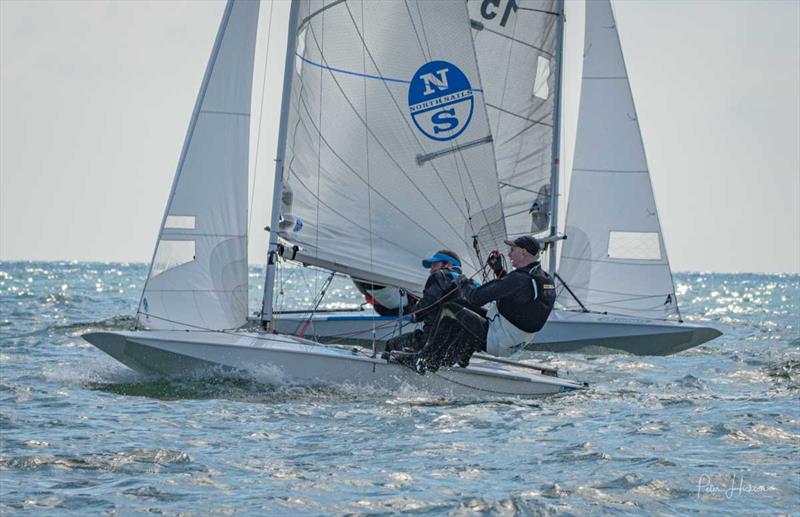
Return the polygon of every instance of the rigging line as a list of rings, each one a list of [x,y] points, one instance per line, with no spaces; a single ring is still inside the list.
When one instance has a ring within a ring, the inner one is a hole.
[[[426,62],[431,61],[430,55],[426,56],[424,47],[420,38],[419,32],[417,30],[415,22],[409,6],[408,4],[408,0],[404,0],[404,4],[407,12],[409,16],[410,21],[418,42],[422,56],[426,61]],[[419,5],[417,2],[417,7],[419,10]]]
[[[323,98],[324,88],[319,88],[319,100],[318,123],[319,128],[317,142],[317,163],[316,186],[317,190],[316,197],[317,201],[316,206],[315,237],[315,256],[319,254],[320,207],[321,199],[320,191],[322,164],[321,166],[322,133],[321,131],[323,119]],[[323,11],[319,11],[322,12],[320,26],[322,45],[317,45],[320,51],[320,55],[324,55],[324,24],[325,16]],[[314,275],[314,289],[317,290],[317,282],[320,275]],[[323,69],[320,69],[319,78],[322,85],[324,73]],[[313,25],[311,27],[313,34]]]
[[[457,236],[460,233],[452,226],[447,218],[440,212],[438,208],[427,196],[413,180],[389,151],[366,124],[360,114],[344,91],[336,76],[331,72],[330,76],[336,85],[342,95],[356,116],[365,126],[387,156],[398,168],[403,174],[409,182],[421,196],[434,210],[439,216],[451,229]],[[442,179],[435,166],[432,166],[435,172],[437,170],[437,175],[453,201],[455,205],[460,211],[460,207]],[[316,39],[316,35],[313,29],[313,25],[310,26],[310,31],[318,49],[319,47]],[[364,43],[366,51],[374,65],[378,68],[368,49]],[[396,102],[396,101],[389,90],[390,95],[401,114],[402,112]],[[408,127],[408,122],[404,115],[402,118]],[[323,54],[322,58],[325,62],[326,60]],[[360,34],[356,25],[356,31]],[[467,215],[461,214],[466,218]],[[423,147],[419,144],[421,149]],[[363,37],[362,39],[362,45],[363,43]],[[330,145],[328,147],[332,149]],[[411,131],[410,125],[409,130]]]
[[[327,5],[313,12],[306,17],[301,20],[297,27],[295,31],[297,33],[301,32],[303,28],[310,20],[324,11],[328,9],[346,1],[347,0],[335,0]]]
[[[517,8],[521,11],[526,11],[535,12],[553,15],[557,17],[561,14],[559,12],[549,11],[547,10],[528,7],[524,7],[520,6]]]
[[[321,130],[313,125],[313,121],[310,120],[311,115],[306,104],[304,99],[299,99],[303,107],[304,107],[309,118],[309,122],[320,137],[322,141],[336,158],[338,158],[348,171],[349,171],[362,182],[365,183],[370,191],[374,192],[390,206],[406,217],[406,219],[431,237],[435,241],[447,247],[442,241],[427,229],[380,192],[376,190],[358,174],[356,170],[345,161],[336,151],[323,135],[321,135]],[[450,227],[457,236],[458,232],[451,225]],[[302,182],[298,176],[298,181],[305,186]],[[411,253],[416,253],[409,250],[405,250]],[[349,222],[354,222],[348,219]]]
[[[407,128],[417,143],[421,153],[424,153],[425,149],[418,137],[416,132],[411,126],[404,111],[400,107],[392,92],[384,82],[384,84],[387,92],[397,110],[400,114]],[[440,181],[444,190],[448,193],[453,203],[459,211],[464,219],[468,217],[462,210],[458,202],[441,175],[435,164],[431,163],[431,167]],[[349,8],[346,3],[347,9],[355,29],[370,60],[375,69],[381,74],[380,68],[361,34]],[[425,195],[406,173],[406,177],[425,199],[430,204],[432,204]],[[370,129],[370,132],[379,144],[386,152],[389,157],[397,164],[396,160],[391,156],[377,137]],[[454,232],[458,235],[460,233],[453,228]],[[398,163],[398,167],[405,173]],[[425,34],[423,25],[423,36]],[[356,115],[360,118],[356,110]],[[338,85],[338,81],[334,80]],[[439,213],[442,218],[444,217]],[[437,212],[439,210],[435,208]]]
[[[256,144],[253,172],[253,176],[250,202],[248,212],[248,233],[250,233],[253,215],[253,206],[255,195],[256,181],[258,174],[258,165],[260,146],[260,139],[263,116],[265,95],[267,79],[267,68],[270,54],[269,54],[271,38],[271,29],[274,0],[270,0],[270,8],[269,12],[267,32],[266,54],[264,63],[262,88],[258,123],[257,127]]]
[[[373,226],[372,216],[370,163],[369,154],[369,134],[366,129],[368,126],[368,99],[367,82],[366,77],[363,80],[364,102],[364,110],[365,130],[364,134],[365,140],[365,160],[367,179],[367,192],[368,210],[367,212],[369,224],[369,252],[370,264],[369,262],[370,273],[374,273],[374,241],[372,236],[374,231]],[[377,355],[377,351],[375,344],[376,324],[374,319],[372,323],[373,351],[373,355]],[[364,2],[361,2],[361,12],[362,30],[365,35],[365,25]],[[362,69],[366,72],[366,57],[364,48],[362,45]],[[401,311],[402,309],[402,297],[401,299]]]
[[[382,76],[383,75],[376,75],[357,72],[321,64],[313,61],[299,54],[295,55],[304,62],[317,67],[323,69],[347,75],[372,79],[389,82],[406,84],[410,84],[410,81]]]
[[[526,176],[529,173],[543,169],[539,164],[519,171],[515,171],[512,175],[502,178],[506,181],[514,180],[518,178]],[[538,175],[534,177],[535,182],[543,186],[549,184],[548,180],[550,175],[549,166],[544,169],[547,173],[547,176]],[[526,159],[531,158],[537,154],[541,154],[547,151],[547,149],[536,152],[524,158]]]
[[[516,138],[533,127],[537,125],[543,125],[547,126],[552,127],[552,125],[541,121],[535,121],[507,139],[500,144],[505,144]]]
[[[425,42],[425,46],[427,50],[429,60],[432,60],[432,54],[431,56],[430,45],[426,33],[424,26],[424,19],[422,16],[419,3],[419,0],[416,0],[416,7],[419,19],[420,19],[420,27],[422,31],[423,35],[423,39]]]
[[[515,38],[514,37],[489,28],[484,25],[484,27],[482,30],[499,36],[508,39],[513,42],[530,48],[547,55],[553,57],[552,53],[547,51],[532,44]],[[516,25],[516,21],[517,17],[515,17],[515,27]]]
[[[491,221],[489,221],[487,212],[482,203],[478,190],[470,173],[463,153],[458,152],[462,162],[467,170],[467,176],[469,180],[481,211],[481,214],[486,224],[485,228],[488,228],[492,239],[497,243],[502,242],[506,235],[497,236],[494,226]],[[498,189],[498,199],[497,201],[500,207],[500,220],[505,228],[505,219],[502,207],[502,198],[499,194],[499,187]]]
[[[523,214],[527,214],[531,212],[529,208],[523,208],[522,210],[505,214],[506,218],[508,218]],[[530,235],[530,231],[526,233],[522,233],[522,235]],[[510,235],[508,236],[512,235],[514,234],[508,234]]]
[[[502,187],[509,187],[513,189],[526,191],[531,193],[538,194],[538,191],[533,190],[528,188],[519,186],[504,182],[505,181],[499,181],[498,184]]]
[[[505,109],[499,106],[486,102],[485,105],[490,108],[495,109],[501,112],[518,118],[530,122],[540,124],[545,126],[552,127],[552,124],[549,124],[540,120],[535,120],[513,112]]]

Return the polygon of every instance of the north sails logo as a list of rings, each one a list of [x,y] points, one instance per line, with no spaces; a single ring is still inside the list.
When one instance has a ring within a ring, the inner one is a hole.
[[[469,81],[464,73],[453,64],[443,61],[431,61],[418,69],[410,82],[408,97],[410,113],[415,124],[422,133],[433,140],[444,141],[454,139],[464,131],[470,122],[474,107],[473,92]]]

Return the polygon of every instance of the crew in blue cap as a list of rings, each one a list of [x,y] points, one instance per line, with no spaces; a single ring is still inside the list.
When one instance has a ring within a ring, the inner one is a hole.
[[[463,275],[461,269],[461,260],[457,253],[444,249],[436,252],[429,258],[422,260],[422,266],[431,270],[421,297],[414,307],[411,321],[423,323],[422,328],[412,333],[406,334],[387,340],[386,351],[400,351],[404,350],[410,352],[419,351],[425,344],[429,336],[436,325],[442,308],[446,302],[450,302],[461,305],[466,304],[457,285],[464,280],[468,280]]]
[[[554,283],[550,277],[541,267],[539,260],[540,244],[533,236],[523,236],[513,240],[505,241],[510,247],[509,257],[515,269],[508,274],[503,267],[499,252],[493,252],[487,261],[497,278],[483,286],[477,287],[463,275],[458,280],[458,292],[462,299],[460,304],[445,303],[439,314],[439,320],[431,325],[435,330],[429,335],[423,348],[417,352],[403,357],[401,362],[414,367],[418,373],[437,370],[440,366],[450,366],[454,364],[464,367],[468,365],[471,355],[476,351],[484,351],[496,356],[507,356],[524,348],[544,325],[553,307],[556,296]],[[479,308],[486,305],[486,310]]]

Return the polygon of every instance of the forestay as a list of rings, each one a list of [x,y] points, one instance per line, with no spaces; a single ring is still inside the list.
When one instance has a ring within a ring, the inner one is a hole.
[[[250,1],[230,1],[226,7],[189,126],[159,235],[156,248],[138,311],[139,324],[156,329],[194,328],[225,329],[239,327],[247,322],[247,198],[248,156],[252,75],[259,3]]]
[[[678,313],[673,283],[655,202],[641,135],[611,4],[608,0],[586,2],[586,29],[582,89],[566,227],[567,238],[562,249],[559,273],[588,309],[645,318],[664,318]],[[577,302],[564,290],[558,300],[568,307],[577,307]]]
[[[469,0],[468,4],[474,41],[495,148],[500,189],[508,233],[511,238],[526,234],[541,234],[550,230],[552,156],[557,89],[556,84],[559,62],[557,57],[559,4],[558,0]]]
[[[375,1],[301,1],[294,33],[297,38],[284,157],[280,236],[291,244],[300,246],[302,261],[350,273],[358,278],[420,288],[426,277],[419,260],[444,247],[461,254],[468,275],[477,270],[489,251],[500,246],[506,235],[492,144],[492,136],[470,31],[467,7],[463,0],[376,2]],[[481,256],[473,249],[475,240]]]

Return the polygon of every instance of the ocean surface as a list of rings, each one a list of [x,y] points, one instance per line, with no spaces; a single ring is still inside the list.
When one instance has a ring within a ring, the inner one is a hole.
[[[798,515],[800,499],[800,276],[696,273],[676,275],[680,304],[687,320],[707,322],[725,332],[723,336],[703,346],[669,357],[526,354],[523,359],[554,365],[565,375],[591,383],[592,390],[531,401],[514,399],[450,400],[409,388],[398,394],[340,386],[335,388],[275,386],[259,375],[165,380],[136,374],[80,339],[82,332],[130,328],[147,268],[141,264],[0,262],[0,515],[133,515],[340,514],[373,515],[406,512],[424,515],[564,515],[603,514]],[[311,302],[325,277],[305,268],[283,272],[281,305],[286,308]],[[346,279],[336,278],[322,305],[342,306],[356,299]],[[251,271],[251,306],[258,306],[260,273]]]

